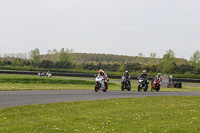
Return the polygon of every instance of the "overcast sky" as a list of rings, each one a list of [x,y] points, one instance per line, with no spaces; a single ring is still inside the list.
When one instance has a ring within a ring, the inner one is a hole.
[[[195,51],[200,50],[200,0],[0,0],[0,54],[11,53],[28,52],[36,48],[40,49],[41,54],[46,54],[48,49],[58,49],[65,48],[72,49],[76,52],[87,53],[100,53],[124,55],[135,56],[142,52],[148,58],[152,52],[157,53],[158,57],[163,57],[166,51],[170,49],[174,50],[176,57],[188,59]]]

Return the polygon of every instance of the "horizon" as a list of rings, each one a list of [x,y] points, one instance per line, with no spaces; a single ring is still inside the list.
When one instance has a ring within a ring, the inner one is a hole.
[[[52,49],[56,47],[57,49],[66,48],[72,49],[79,53],[100,53],[120,55],[136,56],[140,53],[144,53],[145,57],[149,57],[151,53],[156,53],[158,57],[162,58],[166,51],[170,49],[174,51],[176,58],[183,58],[189,60],[192,55],[198,50],[200,50],[200,17],[199,17],[200,7],[199,9],[200,1],[196,0],[165,0],[167,1],[155,0],[148,1],[146,0],[127,0],[123,1],[119,0],[112,0],[108,1],[104,0],[100,1],[94,0],[75,0],[67,0],[69,1],[62,0],[58,1],[54,0],[34,0],[26,1],[22,0],[12,1],[4,1],[0,1],[0,17],[2,18],[0,22],[0,54],[3,55],[6,53],[24,53],[32,50],[36,48],[40,49],[41,54],[46,54],[48,49]]]
[[[2,58],[11,57],[17,57],[15,58],[19,57],[17,56],[18,54],[20,58],[20,55],[26,54],[27,58],[25,59],[29,59],[28,55],[29,57],[29,54],[30,50],[29,52],[19,53],[6,53],[5,55],[1,55],[0,53],[0,57]],[[136,56],[123,55],[119,54],[113,54],[99,53],[93,53],[79,52],[72,52],[73,55],[73,53],[78,54],[94,54],[99,55],[97,54],[102,55],[109,55],[122,56],[135,57],[139,57],[141,56],[136,55]],[[154,57],[146,56],[141,57],[143,58],[152,58]],[[188,61],[190,60],[183,58],[176,57],[174,58],[180,59],[184,59]],[[164,57],[160,57],[156,56],[155,59],[161,59]],[[40,52],[41,57],[43,55],[47,55],[47,53],[41,54]]]

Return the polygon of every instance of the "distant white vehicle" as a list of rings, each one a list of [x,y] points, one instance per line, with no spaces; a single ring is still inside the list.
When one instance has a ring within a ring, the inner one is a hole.
[[[48,77],[52,77],[52,74],[50,73],[46,76]]]
[[[47,77],[52,77],[52,74],[48,71],[46,74]]]
[[[45,75],[43,74],[45,73],[41,72],[37,74],[39,75],[37,76],[43,77]]]

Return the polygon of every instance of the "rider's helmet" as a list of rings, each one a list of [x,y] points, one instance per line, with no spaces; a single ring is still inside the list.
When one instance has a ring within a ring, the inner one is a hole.
[[[129,75],[127,70],[126,70],[124,75],[127,79]]]
[[[103,70],[101,68],[99,71],[100,76],[101,75],[103,75]]]
[[[146,74],[147,73],[146,70],[143,70],[143,74]]]
[[[158,76],[161,76],[161,73],[158,73]]]

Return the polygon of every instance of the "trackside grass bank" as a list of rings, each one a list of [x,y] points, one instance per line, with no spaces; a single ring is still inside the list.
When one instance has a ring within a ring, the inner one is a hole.
[[[65,103],[44,104],[5,108],[6,109],[0,109],[0,132],[10,132],[8,133],[16,132],[14,133],[29,132],[42,133],[46,132],[50,133],[61,132],[74,132],[89,133],[93,132],[98,133],[108,132],[110,133],[114,132],[121,133],[130,133],[134,132],[139,133],[164,133],[168,132],[173,133],[200,133],[200,126],[200,96],[189,96],[185,97],[171,96],[163,96],[161,97],[145,97],[139,98],[117,99],[113,99],[90,101],[69,102]]]
[[[95,83],[91,81],[81,80],[77,80],[67,79],[51,78],[44,77],[30,76],[14,76],[8,75],[10,76],[6,75],[0,75],[0,83],[41,83],[56,84],[93,84]]]
[[[8,74],[6,75],[0,75],[0,90],[6,90],[10,91],[21,90],[94,90],[95,82],[94,78],[74,77],[55,77],[51,78],[34,76],[28,75],[16,75]],[[161,88],[160,92],[161,91],[179,91],[177,92],[184,91],[200,91],[200,87],[194,86],[183,86],[183,88],[182,89],[178,88]],[[120,80],[113,79],[112,81],[112,78],[108,84],[109,87],[108,90],[117,90],[121,91],[121,85]],[[137,91],[138,85],[137,81],[136,83],[131,83],[132,88],[131,91]],[[151,87],[149,83],[149,87],[148,91],[151,91]]]
[[[94,90],[95,83],[94,79],[93,81],[84,80],[80,79],[63,79],[63,76],[62,78],[56,77],[51,78],[34,76],[22,75],[0,75],[0,90],[40,90]],[[114,83],[109,83],[110,88],[114,88],[118,86],[117,84],[113,82]]]

